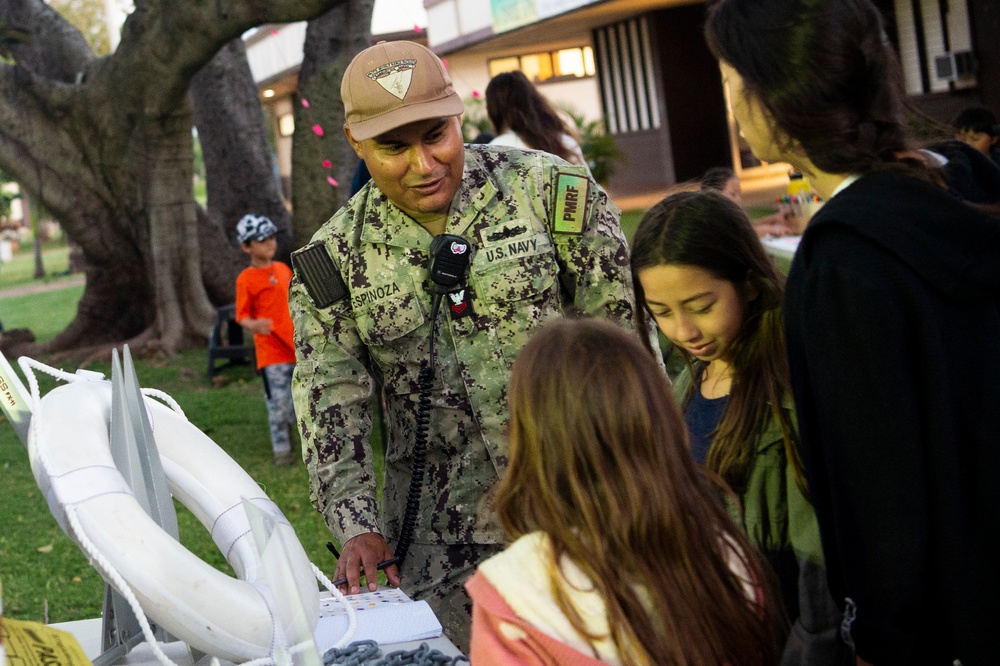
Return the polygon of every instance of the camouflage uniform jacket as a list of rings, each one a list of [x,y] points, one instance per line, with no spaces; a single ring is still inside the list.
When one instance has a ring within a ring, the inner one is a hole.
[[[591,179],[581,234],[550,232],[549,222],[554,210],[553,181],[556,170],[586,175],[584,170],[542,153],[470,144],[466,149],[464,176],[450,208],[445,232],[466,237],[474,247],[469,280],[471,314],[455,319],[446,296],[436,323],[436,373],[432,389],[426,472],[413,542],[433,544],[502,543],[502,531],[480,504],[507,466],[507,387],[510,368],[523,345],[544,323],[572,312],[583,312],[631,325],[634,301],[628,269],[628,250],[618,222],[620,211]],[[416,421],[419,370],[429,360],[430,316],[433,288],[427,272],[431,234],[393,205],[371,181],[322,227],[300,254],[322,244],[350,294],[325,308],[315,306],[297,269],[289,295],[298,355],[293,391],[314,502],[340,542],[374,530],[392,539],[398,535],[405,506]],[[375,474],[369,440],[372,423],[371,404],[383,386],[388,434],[383,502],[384,522],[379,520]]]

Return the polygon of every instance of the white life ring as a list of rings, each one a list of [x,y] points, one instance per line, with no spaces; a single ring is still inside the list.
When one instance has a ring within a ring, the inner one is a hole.
[[[170,491],[208,530],[239,578],[233,578],[202,561],[159,527],[140,506],[114,463],[108,442],[112,391],[110,382],[81,380],[52,390],[36,403],[27,445],[33,473],[63,531],[87,552],[81,540],[89,540],[107,562],[91,561],[105,579],[113,583],[104,567],[108,563],[128,584],[146,615],[179,639],[204,652],[236,663],[273,655],[274,641],[286,618],[272,608],[266,587],[260,585],[260,560],[241,499],[248,498],[280,520],[278,529],[291,533],[289,555],[296,590],[306,606],[310,635],[319,615],[318,587],[313,569],[290,524],[258,485],[229,455],[179,413],[148,397],[144,400]],[[87,539],[78,538],[68,523],[70,511]]]

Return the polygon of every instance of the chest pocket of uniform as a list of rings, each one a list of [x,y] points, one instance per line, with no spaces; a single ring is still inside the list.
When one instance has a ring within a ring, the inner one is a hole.
[[[553,248],[550,244],[545,251],[535,254],[498,261],[480,268],[473,278],[477,293],[481,299],[491,304],[500,304],[529,299],[536,300],[552,288],[558,274],[558,269]]]
[[[487,311],[506,365],[510,367],[521,349],[531,336],[548,321],[560,317],[562,309],[558,279],[558,265],[553,247],[549,244],[544,250],[534,254],[511,258],[480,267],[473,280],[478,300],[477,307]]]
[[[385,351],[379,349],[417,329],[425,322],[426,316],[421,300],[416,293],[411,290],[396,293],[378,299],[371,303],[355,309],[355,316],[358,332],[362,340],[377,355]]]

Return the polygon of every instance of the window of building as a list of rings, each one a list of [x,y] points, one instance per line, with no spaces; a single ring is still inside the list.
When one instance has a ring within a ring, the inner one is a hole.
[[[279,134],[284,137],[293,135],[295,126],[294,121],[294,117],[292,113],[288,113],[281,115],[278,119],[278,124]]]
[[[593,49],[589,46],[584,46],[558,50],[492,59],[488,64],[491,78],[499,73],[520,70],[533,82],[538,83],[555,80],[589,77],[594,76],[595,72]]]

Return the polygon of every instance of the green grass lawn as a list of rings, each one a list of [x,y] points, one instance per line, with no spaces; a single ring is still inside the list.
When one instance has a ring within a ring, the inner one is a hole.
[[[35,278],[35,258],[30,241],[21,245],[19,251],[14,254],[11,261],[0,264],[0,290],[28,284],[45,283],[67,279],[69,276],[68,271],[68,248],[64,243],[43,247],[42,260],[45,276],[41,278]]]
[[[28,328],[35,334],[37,342],[49,341],[64,329],[75,316],[77,304],[83,292],[83,285],[76,285],[61,289],[0,299],[0,319],[5,329]]]

